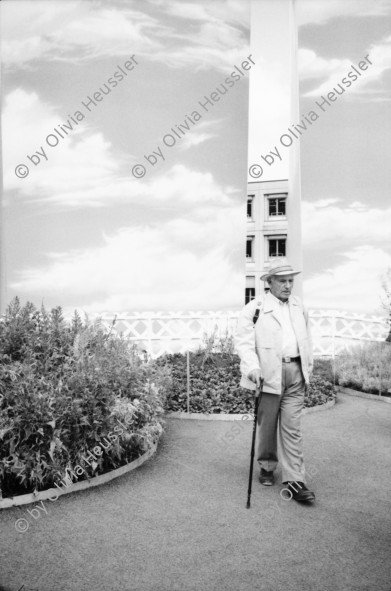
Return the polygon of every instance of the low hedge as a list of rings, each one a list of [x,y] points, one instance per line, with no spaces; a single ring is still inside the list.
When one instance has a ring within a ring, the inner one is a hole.
[[[240,387],[240,364],[239,357],[234,354],[215,353],[199,351],[190,354],[190,412],[209,413],[225,413],[229,414],[250,412],[253,407],[253,392]],[[168,354],[155,361],[158,365],[170,368],[171,374],[171,386],[167,393],[166,402],[166,411],[187,411],[187,391],[186,354]],[[308,391],[305,396],[305,406],[310,407],[324,403],[335,398],[336,390],[333,384],[333,376],[330,362],[326,360],[315,360],[315,368]]]
[[[9,306],[0,323],[0,489],[5,497],[50,488],[68,478],[82,480],[117,468],[142,455],[159,437],[163,429],[164,398],[169,378],[166,370],[141,359],[138,349],[111,329],[105,329],[99,320],[91,322],[86,318],[83,322],[76,312],[71,322],[65,322],[60,307],[47,312],[44,308],[38,310],[28,302],[23,308],[17,298]]]
[[[365,343],[341,352],[336,359],[336,380],[339,385],[368,393],[391,396],[391,342]]]

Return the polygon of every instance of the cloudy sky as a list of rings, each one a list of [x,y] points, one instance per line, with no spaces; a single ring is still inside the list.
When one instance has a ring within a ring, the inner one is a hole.
[[[246,178],[248,166],[272,148],[291,123],[287,98],[290,78],[286,67],[290,44],[281,40],[282,13],[287,14],[287,0],[253,0],[251,30],[256,65],[228,87],[227,93],[205,111],[198,102],[211,94],[250,53],[250,1],[239,0],[47,1],[4,0],[1,4],[2,117],[3,171],[3,305],[16,294],[35,302],[97,312],[141,310],[237,308],[243,304]],[[296,0],[299,46],[300,114],[307,116],[315,107],[320,117],[301,136],[304,293],[309,306],[379,312],[380,276],[391,266],[390,139],[391,3],[387,0]],[[323,113],[314,105],[368,54],[373,64]],[[287,158],[269,170],[269,178],[287,178]],[[106,92],[95,105],[83,106],[101,86]],[[247,163],[247,118],[251,123]],[[265,17],[256,21],[260,3]],[[250,111],[248,107],[248,81],[250,77]]]
[[[242,0],[187,2],[172,0],[5,1],[1,3],[3,91],[3,303],[15,296],[48,306],[61,305],[67,310],[78,306],[89,312],[149,310],[212,309],[238,307],[243,301],[244,282],[245,206],[247,158],[248,72],[235,70],[249,54],[250,3]],[[223,91],[214,102],[205,100],[218,86]],[[220,85],[229,77],[224,90]]]
[[[368,54],[372,65],[323,113],[301,140],[304,258],[306,274],[305,293],[311,305],[318,303],[326,307],[348,308],[367,311],[381,311],[379,298],[381,277],[391,265],[391,142],[391,3],[383,0],[349,0],[345,2],[311,2],[299,0],[299,59],[301,102],[301,113],[307,114],[319,98],[329,92]]]
[[[278,145],[282,160],[276,159],[272,166],[264,165],[262,180],[288,177],[289,153],[300,141],[302,185],[302,223],[304,266],[304,295],[309,307],[347,309],[367,312],[382,313],[380,302],[381,277],[391,265],[391,169],[389,165],[391,153],[391,3],[387,0],[296,0],[296,19],[298,26],[298,68],[300,84],[300,118],[292,120],[288,97],[290,91],[289,60],[289,45],[281,38],[288,35],[286,0],[253,0],[257,13],[264,18],[256,24],[259,34],[252,42],[261,68],[250,73],[250,122],[249,163],[263,163],[262,157]],[[322,111],[318,104],[367,54],[372,64],[349,87]],[[293,124],[300,123],[312,110],[318,115],[312,124],[303,120],[307,128],[290,148],[281,147],[278,138]]]

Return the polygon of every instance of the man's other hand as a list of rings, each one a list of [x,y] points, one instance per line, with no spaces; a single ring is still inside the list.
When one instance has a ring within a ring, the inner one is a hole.
[[[260,369],[254,369],[248,374],[248,378],[253,382],[256,384],[257,388],[259,388],[262,384],[263,380]]]

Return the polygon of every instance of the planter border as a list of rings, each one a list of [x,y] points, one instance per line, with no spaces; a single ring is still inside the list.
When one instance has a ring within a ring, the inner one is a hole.
[[[346,388],[341,386],[338,386],[339,392],[350,396],[354,396],[367,399],[386,403],[391,404],[391,398],[386,397],[377,395],[375,394],[371,394],[355,390],[350,388]]]
[[[320,412],[326,410],[327,410],[335,406],[336,402],[336,397],[335,395],[334,399],[330,400],[323,404],[304,408],[303,414],[311,414],[316,412]]]
[[[166,417],[176,419],[199,420],[231,421],[241,421],[243,418],[253,414],[252,411],[244,414],[212,413],[189,413],[181,411],[174,411],[167,413]],[[316,412],[323,411],[333,407],[335,404],[335,398],[321,405],[317,405],[312,407],[305,407],[303,410],[303,414],[310,414]]]
[[[101,485],[111,481],[139,467],[151,457],[156,451],[158,444],[157,440],[148,451],[135,460],[121,467],[111,471],[80,482],[76,482],[66,488],[51,488],[33,493],[0,499],[0,509],[1,509],[33,503],[37,501],[50,500],[55,501],[61,496]]]

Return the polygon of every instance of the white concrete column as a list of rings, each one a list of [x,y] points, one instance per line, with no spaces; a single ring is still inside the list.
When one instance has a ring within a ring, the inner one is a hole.
[[[288,178],[287,223],[287,256],[294,267],[302,271],[301,214],[300,154],[300,140],[292,125],[300,121],[298,72],[297,63],[297,29],[294,0],[252,0],[251,9],[251,52],[256,65],[250,73],[249,119],[249,170],[248,181],[262,183],[266,181],[277,182]],[[302,275],[298,275],[295,284],[295,293],[301,296],[302,286]],[[259,177],[250,176],[251,165],[260,165],[255,171]]]

